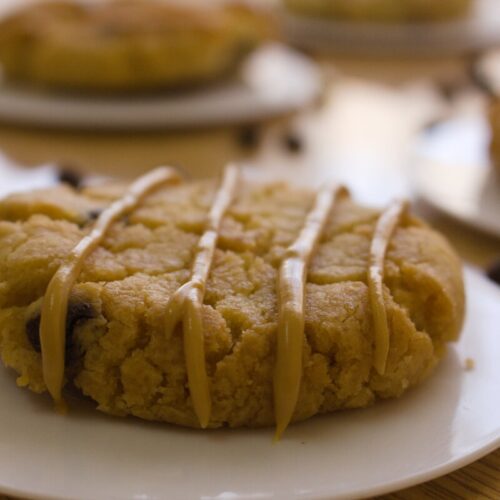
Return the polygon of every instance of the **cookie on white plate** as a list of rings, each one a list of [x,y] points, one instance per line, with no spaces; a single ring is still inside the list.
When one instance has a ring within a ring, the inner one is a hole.
[[[279,183],[267,184],[245,180],[235,168],[227,169],[221,181],[183,182],[171,169],[163,168],[145,175],[131,186],[112,184],[76,190],[67,185],[10,196],[0,202],[0,353],[4,364],[19,373],[17,384],[39,393],[46,391],[62,406],[65,386],[73,385],[96,402],[99,410],[117,416],[127,415],[192,427],[277,426],[279,434],[291,422],[342,409],[366,407],[381,399],[398,397],[428,377],[452,340],[458,339],[465,309],[461,262],[444,237],[413,216],[404,202],[395,202],[382,211],[358,205],[344,188],[326,187],[316,192]]]

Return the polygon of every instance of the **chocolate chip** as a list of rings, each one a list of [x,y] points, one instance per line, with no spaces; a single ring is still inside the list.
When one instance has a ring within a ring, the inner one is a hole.
[[[253,149],[257,147],[259,142],[260,136],[259,129],[255,126],[247,126],[240,129],[238,133],[238,142],[240,146],[246,149]]]
[[[499,285],[500,285],[500,260],[496,260],[492,265],[491,264],[487,270],[487,275],[489,278],[491,280]]]
[[[78,189],[82,186],[83,177],[77,170],[70,166],[64,165],[59,165],[58,170],[58,178],[60,182],[65,183],[71,186],[76,189]]]
[[[102,209],[95,209],[87,211],[87,215],[89,220],[96,220],[102,212]]]
[[[83,302],[76,302],[74,303],[70,303],[68,310],[67,318],[66,323],[66,331],[67,335],[72,333],[75,327],[80,323],[87,320],[95,317],[95,313],[90,304]]]
[[[40,314],[39,314],[27,321],[26,326],[26,331],[28,339],[31,344],[36,352],[41,352],[40,338],[39,336],[40,318]]]
[[[289,152],[294,153],[299,153],[303,148],[303,142],[301,138],[297,133],[290,132],[285,135],[283,139],[283,143],[285,147]]]
[[[79,227],[82,228],[94,223],[95,220],[99,217],[103,210],[96,208],[98,209],[93,209],[89,210],[85,213],[85,217],[82,218],[78,223]]]
[[[66,346],[65,344],[66,356],[70,352],[72,345],[72,335],[75,327],[84,321],[95,317],[95,313],[90,304],[81,302],[77,302],[69,304],[66,321]],[[26,331],[28,339],[36,352],[41,352],[41,348],[39,331],[40,327],[40,314],[38,314],[26,322]]]

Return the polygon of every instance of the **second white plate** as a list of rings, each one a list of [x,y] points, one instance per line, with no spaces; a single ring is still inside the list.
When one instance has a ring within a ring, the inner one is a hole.
[[[419,160],[415,170],[415,183],[417,195],[435,208],[469,225],[500,238],[500,177],[491,166],[488,154],[488,148],[490,133],[486,118],[481,115],[454,119],[438,124],[423,134],[418,149]]]
[[[43,92],[34,89],[11,86],[0,80],[0,120],[13,123],[62,128],[97,129],[121,129],[187,128],[257,121],[297,110],[313,101],[320,91],[322,82],[317,66],[306,57],[279,44],[272,44],[263,47],[248,57],[241,69],[239,77],[233,81],[183,92],[117,97],[103,97]]]

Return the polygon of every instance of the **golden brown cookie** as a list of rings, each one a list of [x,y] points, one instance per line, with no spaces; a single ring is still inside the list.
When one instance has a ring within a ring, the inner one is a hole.
[[[496,97],[492,97],[489,107],[488,114],[491,132],[490,149],[490,153],[492,164],[500,176],[500,99]]]
[[[103,2],[89,3],[67,0],[54,0],[36,3],[19,10],[0,22],[0,63],[6,78],[50,88],[85,91],[123,91],[159,89],[195,85],[217,79],[231,72],[246,53],[272,33],[270,17],[242,5],[232,4],[222,7],[206,5],[188,6],[163,2],[159,0],[108,0]]]
[[[54,366],[62,360],[65,386],[74,385],[105,413],[121,416],[129,415],[187,426],[266,426],[287,418],[275,415],[282,395],[293,399],[291,421],[303,420],[320,413],[368,406],[381,399],[398,397],[427,377],[445,352],[446,344],[458,337],[465,312],[461,262],[444,238],[408,212],[404,204],[394,204],[384,212],[356,204],[345,190],[324,189],[319,193],[282,184],[258,184],[229,171],[222,181],[182,182],[168,171],[160,169],[132,186],[112,184],[77,191],[67,186],[11,196],[0,202],[0,351],[3,362],[19,374],[18,385],[40,392],[53,388]],[[73,263],[76,249],[96,236],[102,237],[81,263],[68,290],[67,316],[58,324],[55,302]],[[299,378],[295,400],[291,384],[279,385],[282,374]],[[46,342],[58,342],[58,330],[62,335],[62,350],[59,354]],[[296,352],[289,339],[298,341]]]
[[[348,0],[285,0],[286,6],[291,10],[302,15],[325,17],[355,21],[400,23],[401,22],[415,22],[442,21],[455,18],[464,17],[471,7],[472,0]]]

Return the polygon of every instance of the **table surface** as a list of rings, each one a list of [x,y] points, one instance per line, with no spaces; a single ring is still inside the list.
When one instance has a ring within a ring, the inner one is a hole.
[[[387,174],[387,179],[395,179],[384,193],[362,192],[362,197],[381,203],[390,196],[411,190],[407,183],[403,166],[410,164],[412,142],[418,130],[424,125],[450,112],[451,105],[465,110],[482,105],[482,97],[468,89],[468,58],[402,59],[368,59],[325,55],[316,57],[324,70],[327,90],[318,103],[296,116],[279,119],[250,130],[258,145],[251,147],[241,142],[242,126],[185,132],[157,131],[146,133],[101,133],[37,130],[0,125],[0,148],[10,161],[20,165],[33,166],[48,162],[58,162],[86,172],[131,178],[152,167],[165,163],[180,165],[196,178],[217,174],[228,161],[240,160],[263,170],[274,168],[294,178],[314,176],[318,179],[353,172],[363,178],[369,178],[375,168],[378,175]],[[500,498],[500,449],[480,460],[453,473],[418,486],[382,497],[387,499],[440,498]],[[436,227],[447,235],[466,262],[484,268],[500,256],[500,241],[463,226],[419,204],[416,208]],[[290,136],[300,139],[299,151],[294,151],[289,146]],[[431,82],[438,82],[440,90]]]

